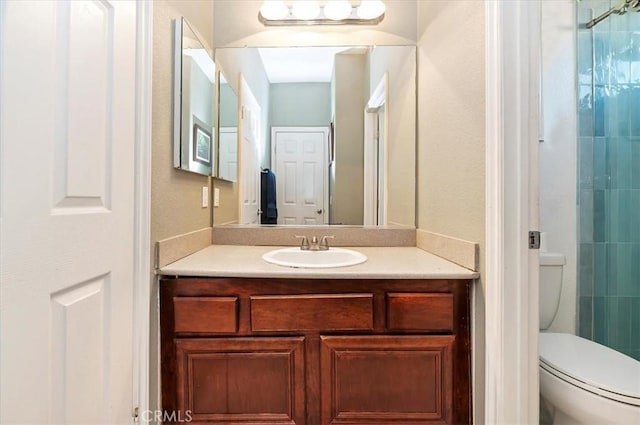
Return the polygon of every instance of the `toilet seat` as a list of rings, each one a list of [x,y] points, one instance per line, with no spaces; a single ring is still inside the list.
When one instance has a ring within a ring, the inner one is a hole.
[[[640,362],[609,348],[586,339],[569,334],[549,333],[540,333],[539,340],[540,365],[544,370],[569,383],[585,390],[616,401],[640,407]]]

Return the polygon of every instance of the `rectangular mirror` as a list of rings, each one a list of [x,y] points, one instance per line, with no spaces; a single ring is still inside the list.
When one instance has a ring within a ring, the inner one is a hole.
[[[228,82],[222,71],[218,71],[218,83],[219,102],[218,110],[219,112],[218,157],[218,178],[226,181],[237,182],[238,157],[238,145],[237,141],[238,133],[238,101],[237,96],[234,90]]]
[[[215,150],[216,145],[215,141],[216,133],[214,122],[215,65],[211,56],[209,49],[184,18],[175,21],[174,89],[174,167],[179,169],[210,176],[215,174],[216,155]]]
[[[237,188],[231,191],[236,197],[214,211],[214,224],[216,214],[230,216],[219,209],[227,208],[239,212],[234,223],[247,225],[257,213],[262,224],[294,225],[392,225],[415,226],[416,46],[341,46],[335,47],[256,48],[222,48],[216,50],[216,63],[225,70],[229,88],[238,94],[237,120],[233,127],[242,129],[237,139],[242,152],[249,149],[257,154],[259,166],[244,164],[242,158],[237,165]],[[260,175],[263,184],[255,184],[255,175]],[[252,199],[260,200],[251,212]],[[251,140],[244,136],[250,132]]]

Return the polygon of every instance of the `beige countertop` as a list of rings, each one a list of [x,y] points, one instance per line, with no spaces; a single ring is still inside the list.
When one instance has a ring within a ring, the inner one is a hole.
[[[261,259],[266,252],[282,247],[266,246],[212,245],[161,268],[158,274],[174,276],[241,277],[282,278],[308,278],[357,279],[361,278],[378,279],[476,279],[479,274],[415,247],[363,247],[351,248],[366,255],[369,259],[361,264],[347,267],[318,269],[286,267],[268,263]]]

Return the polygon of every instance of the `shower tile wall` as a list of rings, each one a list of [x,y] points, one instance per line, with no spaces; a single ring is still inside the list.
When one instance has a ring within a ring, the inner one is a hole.
[[[583,25],[619,1],[585,0],[578,4],[578,26],[577,39],[578,59],[579,177],[578,181],[579,253],[579,271],[578,334],[640,359],[640,13],[632,12],[622,16],[613,15],[590,30]]]

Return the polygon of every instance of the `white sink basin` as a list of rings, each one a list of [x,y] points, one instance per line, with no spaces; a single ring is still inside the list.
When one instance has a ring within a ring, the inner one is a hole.
[[[283,266],[299,268],[330,268],[350,266],[362,263],[367,260],[367,256],[359,252],[347,249],[339,248],[331,248],[325,251],[318,251],[302,250],[298,247],[293,247],[274,250],[266,253],[261,257],[267,262]]]

